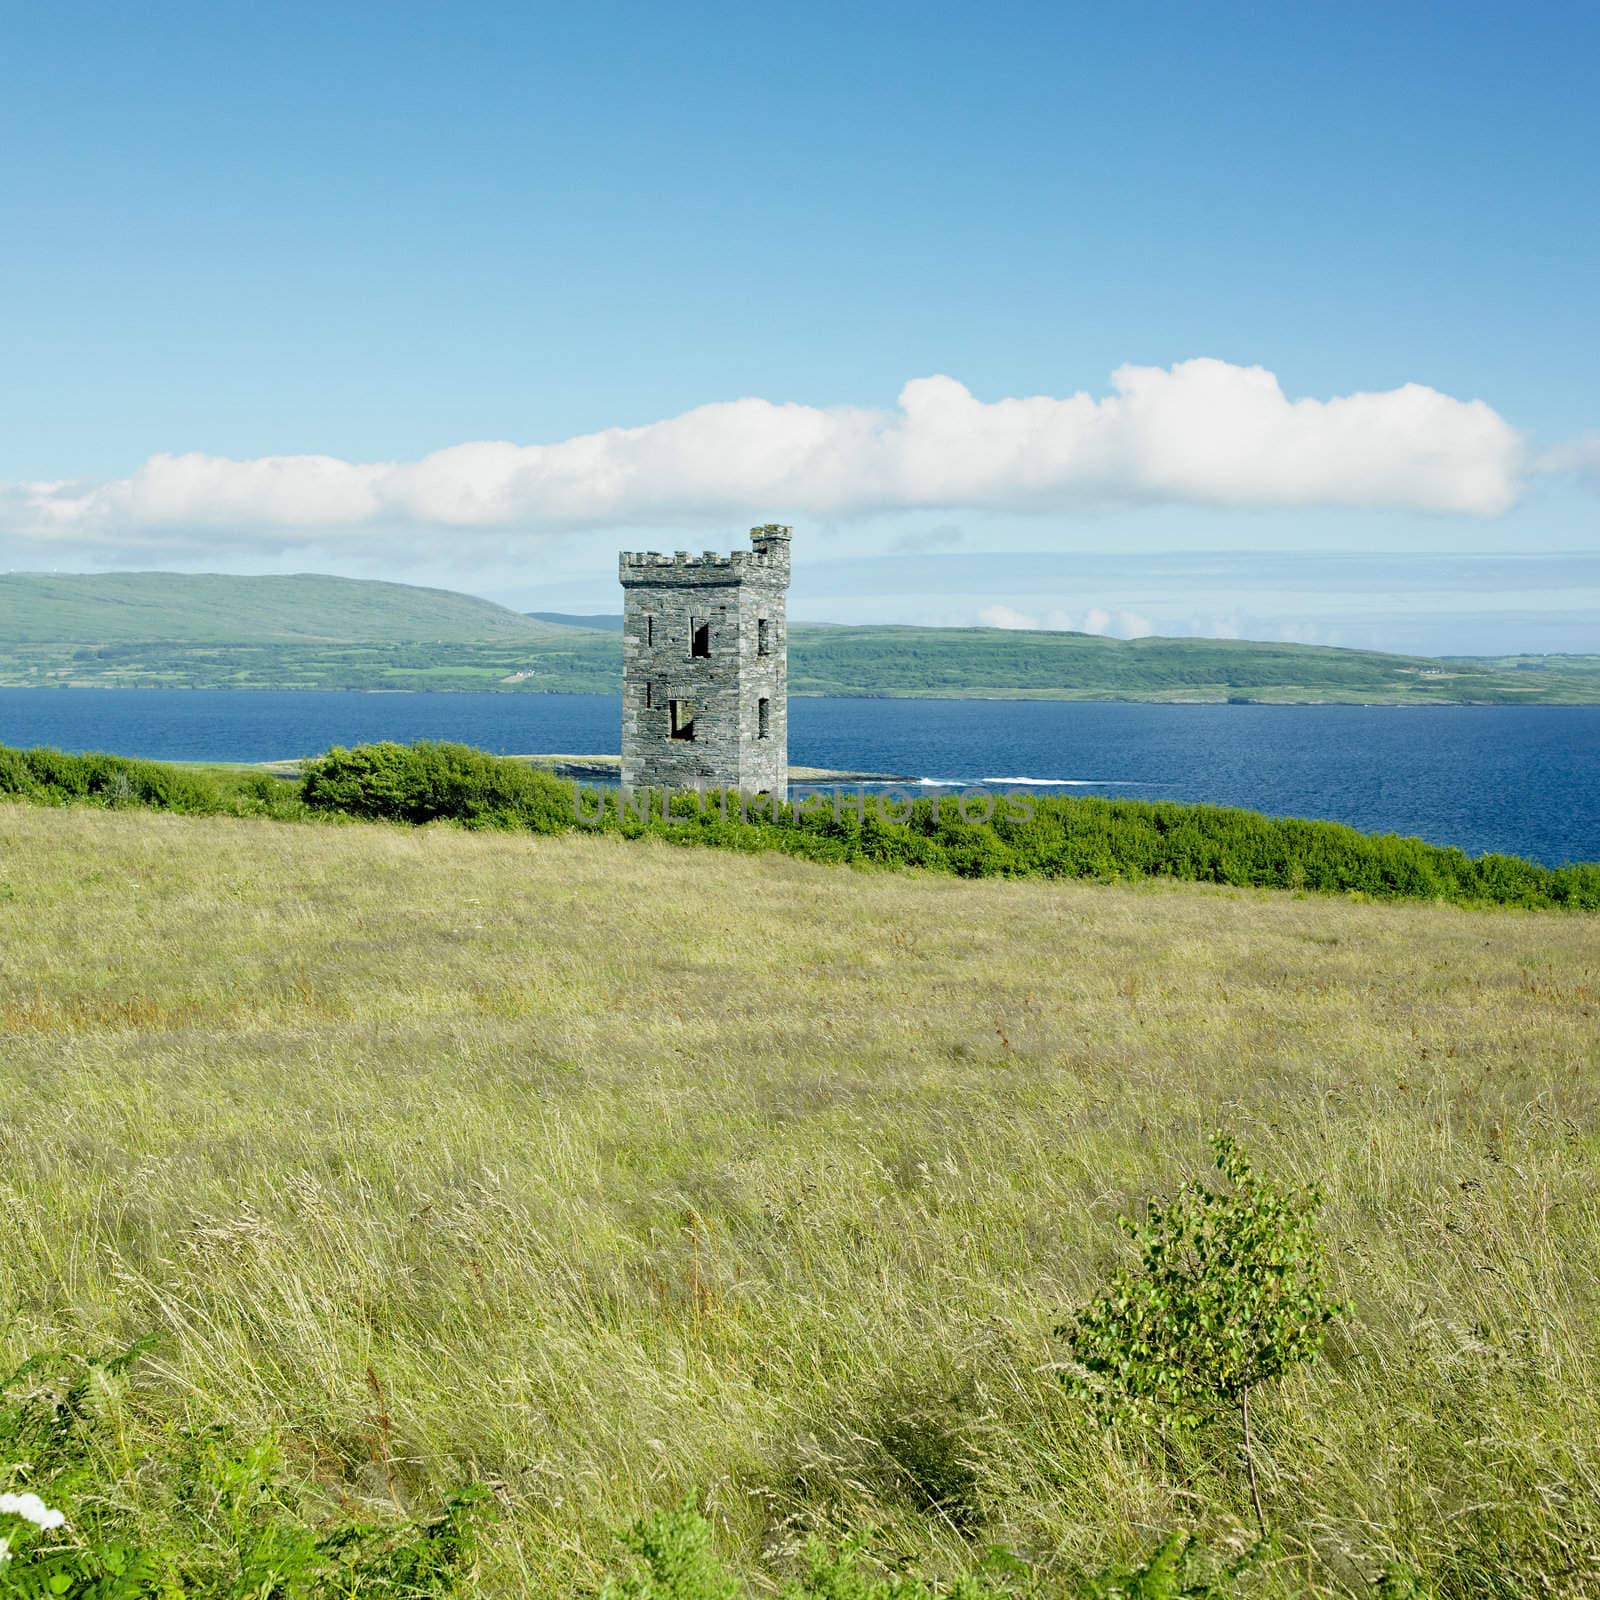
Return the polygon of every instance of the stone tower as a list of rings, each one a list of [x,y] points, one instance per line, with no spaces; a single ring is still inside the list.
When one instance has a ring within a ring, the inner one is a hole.
[[[656,786],[723,788],[787,798],[786,601],[790,567],[790,528],[772,525],[751,529],[752,551],[717,554],[623,552],[618,571],[624,589],[623,688],[621,779],[624,790]]]

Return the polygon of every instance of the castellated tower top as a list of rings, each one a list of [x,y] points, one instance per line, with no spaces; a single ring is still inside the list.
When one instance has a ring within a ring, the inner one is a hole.
[[[757,555],[775,561],[780,561],[787,567],[789,560],[789,549],[792,537],[792,528],[784,525],[768,524],[751,530],[750,535],[754,551]]]
[[[787,797],[786,678],[786,597],[789,580],[791,528],[768,524],[751,530],[751,550],[723,553],[622,552],[618,574],[624,589],[622,787],[710,787]]]
[[[792,528],[774,524],[751,529],[752,551],[735,551],[725,556],[709,549],[696,556],[684,550],[668,555],[656,552],[622,552],[619,556],[619,579],[625,587],[662,582],[683,585],[734,585],[762,570],[774,577],[780,569],[787,579]]]

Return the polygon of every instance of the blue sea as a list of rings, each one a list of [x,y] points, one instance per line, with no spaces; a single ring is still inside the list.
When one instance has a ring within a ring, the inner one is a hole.
[[[1501,850],[1549,863],[1600,859],[1600,707],[1305,707],[805,698],[790,701],[790,756],[795,765],[890,772],[933,781],[1236,805],[1275,814],[1335,819],[1365,830],[1415,835],[1476,854]],[[291,757],[372,739],[451,738],[499,753],[615,753],[619,746],[619,699],[606,695],[0,689],[0,744],[103,750],[164,760],[256,761]]]

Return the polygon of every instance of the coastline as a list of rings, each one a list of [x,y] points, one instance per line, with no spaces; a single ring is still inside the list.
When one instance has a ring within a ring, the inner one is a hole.
[[[1291,686],[1255,692],[1112,693],[1064,688],[992,687],[867,690],[835,686],[790,688],[789,699],[980,701],[1003,703],[1043,702],[1069,704],[1282,707],[1336,706],[1399,709],[1453,707],[1499,708],[1590,707],[1600,704],[1600,674],[1591,694],[1575,693],[1572,698],[1472,697],[1318,694],[1302,692]],[[152,683],[88,681],[54,682],[0,682],[0,693],[82,691],[125,692],[413,695],[495,694],[510,697],[550,695],[618,698],[621,688],[556,688],[491,682],[445,688],[434,685],[412,686]],[[1529,685],[1530,696],[1542,686]]]
[[[519,761],[562,778],[616,783],[620,776],[621,755],[553,753],[512,753],[502,759]],[[904,774],[791,766],[788,774],[792,783],[919,783],[919,779]],[[288,780],[299,778],[303,762],[315,757],[293,757],[258,762],[168,761],[169,765],[237,772],[257,772]]]

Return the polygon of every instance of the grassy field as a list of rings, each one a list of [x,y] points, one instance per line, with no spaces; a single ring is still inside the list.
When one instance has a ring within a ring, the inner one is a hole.
[[[1453,1595],[1578,1595],[1600,1586],[1600,1059],[1600,952],[1591,918],[1297,898],[1279,893],[898,876],[594,836],[535,836],[0,806],[0,994],[3,1361],[60,1343],[99,1348],[153,1329],[164,1336],[102,1462],[105,1492],[135,1515],[160,1516],[155,1484],[176,1428],[223,1420],[279,1436],[293,1468],[342,1505],[423,1507],[469,1477],[491,1483],[502,1506],[479,1572],[490,1594],[584,1594],[613,1554],[612,1531],[640,1510],[701,1492],[729,1559],[763,1585],[787,1571],[804,1533],[873,1526],[875,1553],[949,1573],[1000,1542],[1059,1572],[1092,1568],[1186,1526],[1221,1542],[1244,1537],[1250,1504],[1228,1439],[1108,1438],[1057,1384],[1054,1327],[1120,1254],[1115,1214],[1203,1169],[1207,1128],[1233,1129],[1265,1172],[1325,1185],[1333,1283],[1357,1309],[1322,1361],[1259,1399],[1263,1492],[1283,1543],[1265,1593],[1361,1593],[1384,1562],[1403,1557]]]

